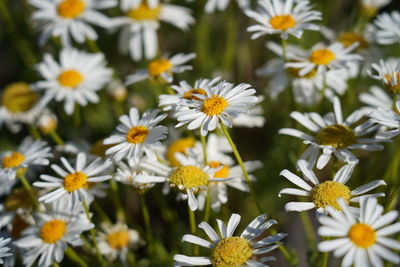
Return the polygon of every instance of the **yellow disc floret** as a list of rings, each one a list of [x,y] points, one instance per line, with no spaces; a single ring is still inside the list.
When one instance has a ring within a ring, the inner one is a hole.
[[[44,242],[52,244],[57,242],[58,241],[65,235],[66,231],[66,223],[63,221],[58,219],[54,219],[45,223],[41,228],[39,233],[40,237]]]
[[[18,152],[13,152],[9,155],[4,157],[2,161],[2,167],[5,168],[13,168],[17,167],[25,160],[25,156],[22,154]]]
[[[350,229],[348,233],[348,236],[353,243],[357,246],[361,248],[367,248],[375,244],[376,240],[376,233],[375,231],[370,225],[362,223],[355,223]]]
[[[203,112],[207,115],[211,116],[214,115],[218,115],[222,113],[228,105],[228,102],[222,97],[218,95],[214,95],[210,98],[205,99],[203,104],[202,111]]]
[[[228,237],[221,240],[212,251],[211,262],[214,267],[232,267],[243,266],[252,256],[252,248],[250,244],[246,239],[239,237]]]
[[[10,112],[15,113],[24,112],[30,110],[37,102],[39,98],[38,94],[32,90],[30,86],[25,83],[19,82],[11,84],[4,89],[2,97],[2,103],[6,108]]]
[[[75,18],[79,16],[84,12],[85,8],[85,2],[81,0],[63,0],[58,6],[57,11],[60,16],[66,18],[71,19]]]
[[[206,94],[205,90],[201,89],[193,89],[189,90],[184,93],[183,98],[187,99],[188,100],[201,100],[200,98],[196,96],[196,94],[199,95],[206,95]]]
[[[349,188],[345,185],[334,181],[326,181],[314,187],[312,191],[310,196],[312,201],[315,205],[317,209],[320,208],[325,208],[326,206],[330,206],[338,210],[342,210],[337,202],[338,198],[342,198],[348,203],[351,196],[351,192]]]
[[[145,141],[147,136],[148,136],[149,132],[148,128],[144,126],[135,126],[130,129],[126,137],[128,142],[133,144],[142,143]]]
[[[161,7],[159,4],[156,8],[151,8],[145,3],[141,3],[139,7],[138,8],[129,10],[127,15],[131,18],[137,20],[158,20],[160,15]]]
[[[148,71],[149,75],[155,78],[159,77],[162,73],[169,71],[172,67],[173,66],[169,60],[164,58],[160,58],[162,59],[157,59],[150,62],[148,66]]]
[[[392,93],[395,94],[400,94],[400,73],[398,72],[393,72],[395,73],[387,74],[385,75],[384,82],[385,87]]]
[[[310,56],[310,61],[315,64],[320,65],[326,65],[332,62],[336,57],[335,55],[331,50],[327,49],[319,49],[313,51]]]
[[[331,146],[337,149],[342,149],[357,142],[356,136],[354,131],[350,128],[346,126],[338,124],[339,125],[331,125],[324,128],[319,131],[316,136],[316,142],[321,145]]]
[[[68,175],[64,177],[64,189],[69,192],[73,192],[74,191],[82,188],[86,188],[88,186],[87,181],[87,175],[84,174],[84,173],[77,171],[77,172],[69,174]]]
[[[353,43],[358,42],[358,47],[356,48],[366,48],[368,47],[368,43],[362,35],[356,33],[350,32],[343,32],[345,33],[341,33],[338,38],[338,41],[343,44],[344,47],[348,47],[353,44]]]
[[[111,233],[107,235],[107,242],[110,247],[114,249],[119,250],[124,248],[128,246],[129,242],[129,232],[127,231],[121,230],[123,231],[119,231],[111,232]]]
[[[179,166],[180,164],[178,160],[176,159],[175,154],[178,152],[184,154],[188,153],[185,151],[189,148],[193,148],[195,144],[195,140],[192,136],[187,138],[182,138],[177,140],[171,144],[170,145],[167,150],[166,155],[167,160],[171,163],[172,166]]]
[[[221,163],[222,162],[215,161],[211,161],[207,164],[212,168],[217,168],[221,166],[223,167],[216,172],[215,171],[214,178],[227,178],[229,174],[229,166],[226,165]]]
[[[58,82],[63,86],[73,88],[77,87],[83,80],[84,79],[82,74],[78,71],[74,70],[70,69],[72,70],[66,70],[61,73],[58,77]]]
[[[296,24],[296,20],[290,15],[277,15],[279,16],[274,16],[270,18],[269,22],[272,28],[276,30],[286,31],[287,30],[294,27]]]
[[[209,177],[208,174],[199,168],[195,166],[189,166],[183,166],[179,167],[174,171],[172,173],[169,178],[169,182],[173,185],[178,187],[178,188],[182,187],[186,189],[202,187],[203,186],[207,186]]]

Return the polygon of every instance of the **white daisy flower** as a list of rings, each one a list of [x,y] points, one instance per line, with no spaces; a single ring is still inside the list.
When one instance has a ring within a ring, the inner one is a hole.
[[[226,10],[231,0],[208,0],[206,4],[204,9],[206,13],[211,13],[217,11],[222,11]],[[240,8],[246,10],[249,6],[249,0],[237,0],[237,4],[238,4]]]
[[[389,130],[381,132],[377,134],[377,138],[389,139],[394,137],[400,134],[400,116],[398,113],[391,110],[384,109],[380,108],[377,109],[370,114],[371,120],[371,122],[376,123],[381,126],[388,128],[389,128]],[[397,102],[396,105],[397,110],[400,110],[400,102]]]
[[[31,137],[26,137],[15,151],[2,152],[0,156],[1,160],[0,175],[1,178],[6,178],[12,180],[16,178],[18,170],[28,168],[35,165],[48,165],[49,163],[48,158],[52,156],[50,152],[51,148],[47,146],[47,142],[32,139]]]
[[[82,232],[92,229],[95,226],[89,222],[85,214],[76,210],[70,213],[66,213],[62,207],[56,207],[52,213],[43,213],[37,214],[37,224],[30,227],[23,231],[21,238],[13,243],[21,249],[24,265],[29,267],[33,265],[38,257],[38,266],[48,267],[54,262],[60,263],[63,260],[64,252],[68,245],[79,246],[83,244],[80,236]]]
[[[162,82],[166,82],[171,83],[173,80],[173,73],[181,73],[187,70],[192,70],[192,66],[184,64],[196,57],[195,53],[186,54],[180,53],[169,58],[167,57],[163,57],[149,62],[147,68],[148,69],[142,69],[126,78],[126,85],[128,85],[142,81],[147,79]]]
[[[246,29],[250,32],[255,32],[251,35],[253,40],[263,35],[270,34],[280,34],[281,39],[288,39],[289,34],[294,36],[297,38],[301,38],[304,30],[319,30],[319,27],[311,21],[321,20],[321,12],[311,10],[312,6],[308,0],[297,1],[291,0],[258,0],[257,2],[259,7],[259,11],[245,10],[246,15],[252,18],[260,24],[253,25]]]
[[[195,21],[189,9],[175,5],[161,3],[153,0],[149,1],[137,0],[121,0],[121,8],[125,16],[114,19],[115,26],[121,26],[122,30],[120,34],[119,43],[119,50],[123,53],[130,53],[131,58],[136,61],[140,60],[143,58],[152,59],[157,55],[158,45],[157,31],[160,26],[160,22],[166,22],[182,30],[186,31]]]
[[[242,83],[236,86],[234,84],[223,81],[211,88],[203,88],[206,93],[205,95],[197,94],[196,96],[203,101],[195,100],[182,99],[181,105],[189,109],[181,109],[176,113],[176,117],[179,123],[174,127],[180,127],[186,124],[189,130],[200,128],[201,135],[205,136],[210,131],[215,130],[220,122],[229,127],[232,127],[232,119],[238,116],[242,113],[246,113],[259,99],[254,95],[256,91],[248,84]]]
[[[384,208],[378,204],[376,198],[370,198],[362,201],[359,213],[355,214],[351,212],[346,204],[342,199],[338,201],[342,211],[339,211],[330,207],[326,208],[330,216],[322,216],[318,218],[322,226],[318,230],[319,235],[325,237],[332,237],[332,240],[323,241],[318,244],[318,249],[323,252],[333,251],[334,257],[340,257],[344,256],[341,265],[342,266],[369,267],[368,266],[380,267],[384,266],[383,260],[397,264],[400,263],[400,256],[396,253],[392,252],[391,249],[400,250],[400,242],[387,236],[400,232],[400,222],[392,224],[398,216],[398,211],[391,211],[383,215]]]
[[[228,266],[268,266],[263,263],[275,260],[272,256],[265,257],[259,256],[273,250],[281,245],[280,241],[288,235],[284,233],[279,233],[274,235],[268,236],[263,235],[269,227],[277,223],[275,220],[266,220],[267,216],[264,214],[257,217],[247,226],[240,236],[233,236],[234,233],[240,221],[241,216],[237,214],[232,214],[227,225],[217,218],[220,235],[207,223],[203,222],[198,225],[206,234],[211,241],[193,235],[187,234],[183,236],[182,241],[208,248],[212,250],[209,256],[194,257],[178,254],[174,255],[174,266],[195,266],[199,265]]]
[[[118,221],[115,225],[111,225],[108,223],[102,223],[101,227],[103,231],[99,232],[97,237],[100,253],[104,255],[111,261],[115,260],[118,257],[122,262],[126,262],[127,252],[138,247],[140,243],[139,233],[135,230],[129,229],[127,225]]]
[[[385,90],[378,86],[372,86],[369,88],[369,92],[366,92],[360,93],[359,98],[360,102],[361,102],[367,105],[366,107],[363,107],[363,109],[367,115],[371,113],[372,112],[377,110],[377,108],[380,108],[384,110],[393,110],[394,102],[394,101],[391,96],[387,94]]]
[[[127,164],[123,161],[119,161],[117,164],[117,170],[115,176],[115,180],[124,184],[131,186],[140,192],[145,192],[151,188],[156,184],[152,183],[139,183],[135,181],[137,175],[150,175],[150,173],[143,169],[140,165],[142,161],[147,160],[145,157],[134,157],[127,161]]]
[[[34,88],[38,90],[45,90],[45,97],[56,100],[57,102],[64,101],[64,106],[65,112],[69,115],[73,113],[75,103],[85,107],[88,103],[97,103],[99,99],[97,92],[110,80],[112,73],[111,69],[106,68],[104,55],[100,53],[94,54],[83,52],[70,48],[61,50],[58,64],[50,54],[45,54],[43,62],[37,65],[38,70],[45,80],[34,83]]]
[[[168,131],[166,126],[156,125],[168,115],[164,114],[159,115],[159,110],[155,109],[146,111],[140,119],[138,110],[135,108],[130,108],[129,115],[124,115],[120,117],[120,123],[116,128],[119,133],[112,135],[104,140],[104,145],[114,145],[106,151],[106,155],[111,155],[115,161],[119,161],[124,158],[129,159],[136,157],[141,157],[144,151],[148,157],[152,159],[156,159],[154,148],[161,145],[160,140],[165,139]]]
[[[264,126],[265,122],[264,110],[261,104],[260,103],[265,100],[263,96],[259,96],[257,101],[253,107],[249,109],[248,113],[243,113],[238,116],[239,117],[233,118],[232,122],[234,127],[240,127],[255,128],[253,127],[261,128]]]
[[[390,0],[361,0],[361,5],[362,5],[364,9],[371,10],[376,10],[376,11],[381,8],[387,5],[392,1]]]
[[[40,43],[42,44],[47,41],[50,37],[60,37],[63,46],[71,46],[72,44],[71,38],[78,43],[83,43],[86,39],[97,40],[97,32],[88,24],[93,24],[105,28],[109,28],[111,24],[111,20],[106,16],[97,11],[97,9],[105,9],[114,7],[117,3],[116,1],[112,0],[29,0],[29,3],[37,9],[37,10],[33,12],[32,18],[38,25],[38,27],[41,32]]]
[[[110,179],[112,175],[102,175],[100,174],[111,165],[111,161],[102,162],[99,157],[87,165],[86,153],[79,153],[76,158],[75,168],[73,168],[66,158],[62,157],[60,159],[66,169],[64,169],[53,163],[51,167],[61,178],[54,176],[42,174],[40,177],[43,181],[33,183],[35,187],[45,188],[47,192],[39,198],[39,202],[50,203],[56,201],[65,196],[68,201],[67,208],[71,210],[75,208],[84,201],[88,204],[93,200],[93,196],[88,193],[89,184],[101,182]]]
[[[376,42],[383,45],[398,44],[400,43],[400,12],[395,10],[390,13],[385,13],[381,14],[375,19],[373,23]]]
[[[362,56],[355,54],[350,53],[359,45],[358,42],[351,45],[345,48],[342,43],[335,42],[327,46],[321,43],[315,44],[311,49],[308,58],[304,58],[302,61],[290,62],[286,63],[285,67],[299,69],[298,74],[302,77],[315,70],[321,74],[329,69],[335,69],[350,68],[352,64],[360,60],[362,60]]]
[[[287,128],[280,129],[279,133],[296,137],[304,140],[303,143],[310,145],[300,158],[307,160],[312,167],[316,163],[317,168],[320,169],[324,168],[331,158],[333,153],[339,161],[353,164],[359,161],[350,150],[357,149],[372,151],[382,150],[383,146],[377,143],[383,141],[375,138],[364,138],[364,136],[373,132],[379,127],[368,121],[356,126],[351,126],[365,116],[363,110],[356,110],[344,120],[342,112],[339,98],[335,97],[333,102],[334,110],[334,114],[330,113],[323,117],[314,112],[308,113],[292,112],[290,116],[313,133],[311,135],[295,129]],[[320,156],[320,150],[322,153]]]
[[[374,74],[370,72],[371,77],[382,82],[387,90],[394,95],[397,96],[400,94],[400,58],[390,58],[386,61],[380,59],[379,64],[371,64],[372,69],[378,73]]]
[[[4,260],[2,258],[8,257],[13,255],[10,252],[9,254],[10,248],[5,245],[10,244],[11,238],[0,238],[0,264],[4,264]]]
[[[279,174],[284,177],[300,188],[285,188],[279,192],[279,197],[282,194],[287,194],[297,196],[306,196],[309,200],[305,202],[290,202],[285,205],[285,211],[297,211],[299,212],[312,209],[316,209],[319,214],[327,211],[326,210],[327,206],[340,210],[340,207],[337,202],[337,199],[342,198],[347,204],[352,203],[359,203],[362,198],[373,197],[378,197],[385,196],[385,193],[365,194],[370,191],[381,185],[386,185],[385,180],[376,180],[352,190],[346,185],[352,174],[355,166],[354,164],[348,164],[339,169],[332,180],[328,180],[321,183],[312,170],[307,166],[307,162],[303,160],[299,160],[298,165],[303,175],[303,179],[286,169]]]

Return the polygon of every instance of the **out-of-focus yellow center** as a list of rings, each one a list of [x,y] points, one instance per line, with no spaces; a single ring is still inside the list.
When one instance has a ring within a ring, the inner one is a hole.
[[[228,103],[223,97],[216,95],[214,95],[210,98],[205,99],[203,105],[202,110],[205,114],[210,116],[214,115],[218,115],[222,113],[228,105]]]
[[[168,71],[172,68],[172,64],[171,63],[168,59],[162,58],[161,59],[157,59],[150,62],[148,66],[148,74],[154,78],[158,77],[163,73]]]
[[[172,173],[169,178],[170,183],[179,187],[179,186],[183,186],[185,189],[196,188],[203,186],[207,186],[209,177],[204,171],[199,168],[195,166],[189,166],[191,165],[187,166],[183,166],[179,167],[174,171]]]
[[[350,32],[344,32],[340,34],[338,38],[338,41],[343,44],[344,47],[348,47],[354,43],[357,42],[359,43],[358,48],[366,48],[368,47],[368,43],[362,35],[356,33]]]
[[[128,16],[129,17],[136,20],[158,20],[160,15],[161,7],[159,4],[156,8],[151,8],[145,3],[141,3],[139,7],[138,8],[129,10],[127,14]]]
[[[64,71],[59,75],[58,80],[60,84],[61,85],[67,87],[74,88],[78,86],[82,82],[84,78],[82,74],[78,71],[74,70],[70,69],[72,70],[68,70]]]
[[[342,149],[357,142],[356,136],[354,131],[350,128],[346,126],[338,124],[339,125],[331,125],[324,128],[319,131],[316,136],[316,142],[321,145],[327,146],[331,146],[338,149]]]
[[[276,30],[286,31],[287,30],[290,28],[293,28],[296,24],[296,20],[290,15],[277,15],[279,16],[274,16],[270,18],[269,22],[272,28]]]
[[[207,164],[212,168],[217,168],[221,166],[222,164],[222,168],[216,172],[215,171],[214,178],[227,178],[229,174],[229,166],[226,165],[221,163],[222,162],[215,161],[211,161]]]
[[[85,8],[85,2],[81,0],[63,0],[58,6],[57,11],[60,16],[66,18],[71,19],[75,18],[79,16],[84,12]]]
[[[240,237],[228,237],[221,240],[212,251],[211,261],[213,266],[218,267],[231,267],[244,266],[247,261],[252,257],[252,247],[249,242],[245,239]]]
[[[79,172],[71,173],[64,177],[64,187],[67,192],[72,192],[79,189],[88,187],[87,186],[87,175],[84,174],[84,173],[77,171]]]
[[[200,89],[192,89],[184,93],[183,98],[187,99],[188,100],[197,100],[197,101],[201,100],[200,98],[195,95],[206,95],[206,93],[203,89],[199,88]]]
[[[107,235],[107,242],[111,248],[118,250],[122,249],[128,246],[129,242],[129,232],[127,231],[116,231]]]
[[[58,219],[54,219],[45,223],[41,228],[39,233],[40,237],[44,242],[52,244],[57,242],[58,241],[65,235],[66,231],[66,223],[63,221]]]
[[[399,94],[400,92],[400,73],[398,72],[393,72],[395,73],[387,74],[385,75],[384,82],[385,87],[392,93],[395,94]]]
[[[9,155],[4,157],[2,161],[2,167],[5,168],[13,168],[17,167],[25,160],[25,156],[22,154],[18,152],[13,152]]]
[[[326,65],[332,62],[336,57],[334,53],[330,50],[326,48],[325,49],[321,49],[315,50],[311,53],[310,57],[310,61],[315,64],[320,65]]]
[[[133,144],[142,143],[146,140],[146,138],[149,133],[149,131],[147,127],[143,126],[135,126],[130,129],[127,135],[127,140],[128,142]]]
[[[186,150],[189,148],[193,148],[195,144],[195,139],[192,137],[188,137],[186,138],[182,138],[177,140],[171,144],[170,145],[167,150],[166,155],[167,160],[171,163],[172,166],[179,166],[180,164],[178,160],[176,159],[175,154],[178,152],[186,155],[187,154]]]
[[[38,94],[32,90],[30,86],[25,83],[19,82],[11,84],[4,89],[2,97],[2,104],[6,107],[9,112],[15,113],[24,112],[30,110],[37,102],[39,98]]]
[[[333,181],[326,181],[316,186],[315,186],[311,192],[311,199],[315,205],[317,209],[320,208],[325,208],[326,206],[330,206],[338,210],[342,210],[337,202],[338,198],[342,198],[348,203],[350,199],[351,195],[351,191],[346,185]]]
[[[375,244],[376,240],[376,235],[375,231],[370,225],[362,223],[358,223],[353,225],[350,229],[348,233],[348,235],[351,241],[357,246],[363,248],[367,248]]]

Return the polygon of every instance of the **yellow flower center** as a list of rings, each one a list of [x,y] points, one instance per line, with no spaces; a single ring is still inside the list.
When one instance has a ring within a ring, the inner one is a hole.
[[[25,210],[32,209],[34,206],[34,202],[33,204],[29,195],[25,189],[21,188],[15,188],[10,195],[8,195],[4,202],[4,206],[6,210],[11,211],[16,211],[16,210],[21,208]],[[37,195],[37,191],[36,190],[32,190],[32,191],[35,196]]]
[[[227,178],[229,174],[229,166],[226,165],[221,163],[222,162],[214,161],[210,161],[209,163],[208,161],[208,166],[210,166],[212,168],[217,168],[223,165],[221,169],[216,172],[215,173],[214,178]]]
[[[394,94],[400,94],[400,74],[399,72],[395,72],[391,74],[393,75],[385,74],[384,84],[386,88]],[[398,81],[397,82],[397,83],[392,82],[392,81],[392,77],[396,78],[394,80]]]
[[[66,191],[71,193],[72,192],[81,188],[85,188],[88,186],[87,183],[87,177],[84,173],[77,171],[79,172],[71,173],[64,177],[64,188]]]
[[[122,249],[128,246],[129,242],[129,232],[127,231],[116,231],[107,235],[107,242],[111,248],[118,250]]]
[[[186,150],[189,148],[193,148],[195,144],[195,139],[191,137],[187,137],[189,138],[182,138],[177,140],[171,144],[170,145],[167,150],[166,155],[167,160],[171,163],[172,166],[179,166],[180,164],[178,160],[176,159],[175,154],[178,152],[182,153],[186,155]]]
[[[210,98],[205,99],[203,105],[202,110],[205,114],[210,116],[214,115],[218,115],[222,113],[228,105],[228,103],[223,97],[216,95],[214,95]]]
[[[30,86],[25,83],[19,82],[11,84],[4,89],[2,97],[2,104],[6,107],[9,112],[15,113],[24,112],[30,110],[37,102],[39,98],[38,94],[32,90]]]
[[[45,223],[41,228],[39,233],[40,237],[44,242],[52,244],[57,242],[59,240],[65,235],[66,231],[66,223],[63,221],[58,219],[54,219]]]
[[[348,235],[351,241],[357,246],[363,248],[367,248],[375,244],[376,240],[376,235],[375,231],[370,225],[362,223],[355,223],[350,229],[348,233]]]
[[[179,187],[182,186],[186,189],[195,188],[197,188],[203,186],[207,186],[209,177],[208,176],[204,171],[199,168],[195,166],[189,166],[183,166],[179,167],[174,171],[172,173],[169,178],[170,183]]]
[[[342,198],[348,203],[350,199],[351,195],[351,191],[346,185],[333,181],[326,181],[314,187],[312,191],[310,196],[312,201],[315,205],[317,209],[320,208],[325,208],[326,206],[330,206],[338,210],[342,210],[337,202],[337,198]]]
[[[188,91],[185,92],[183,96],[183,98],[187,99],[188,100],[198,100],[196,101],[202,100],[199,97],[195,96],[195,94],[200,95],[206,95],[206,93],[203,89],[199,88],[200,89],[192,89]]]
[[[228,237],[221,240],[212,251],[211,262],[214,267],[232,267],[243,266],[252,256],[252,248],[249,242],[243,238],[239,237]]]
[[[161,7],[159,4],[156,8],[151,8],[145,3],[141,3],[139,7],[138,8],[129,10],[127,16],[133,19],[138,20],[158,20],[160,15]]]
[[[58,6],[57,11],[60,16],[65,18],[72,19],[77,17],[83,13],[85,9],[85,2],[81,0],[63,0]]]
[[[358,48],[366,48],[368,47],[368,43],[363,36],[356,33],[348,32],[343,32],[345,33],[341,33],[338,38],[338,41],[343,44],[344,47],[347,47],[351,45],[356,42],[360,43],[359,44]]]
[[[2,167],[5,168],[13,168],[17,167],[25,160],[25,156],[22,154],[18,152],[13,152],[9,155],[4,157],[2,161]]]
[[[160,58],[162,59],[157,59],[150,62],[148,66],[148,73],[154,78],[158,77],[159,76],[163,73],[169,71],[172,67],[173,66],[169,60],[164,58]]]
[[[136,144],[139,143],[143,143],[149,133],[149,130],[144,126],[135,126],[130,129],[127,135],[127,141],[130,143]]]
[[[276,30],[286,31],[287,29],[292,28],[296,25],[296,20],[290,15],[279,15],[270,18],[269,22],[272,28]]]
[[[321,145],[327,146],[331,146],[337,149],[342,149],[352,144],[355,144],[357,141],[355,133],[352,129],[346,126],[338,124],[339,125],[331,125],[324,128],[320,130],[316,136],[316,142]]]
[[[84,79],[81,73],[75,70],[74,70],[70,69],[72,70],[67,70],[61,73],[58,78],[59,83],[63,86],[68,87],[74,88],[78,86],[83,80]]]
[[[333,61],[336,57],[334,53],[331,50],[327,49],[319,49],[313,51],[310,56],[310,61],[315,64],[320,65],[326,65]]]

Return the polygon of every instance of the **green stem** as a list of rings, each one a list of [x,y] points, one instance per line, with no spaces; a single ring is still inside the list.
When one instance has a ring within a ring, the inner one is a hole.
[[[97,53],[101,51],[96,42],[93,40],[87,38],[86,41],[86,43],[90,51],[94,53]]]
[[[189,206],[188,205],[188,210],[190,226],[191,234],[195,235],[196,233],[196,220],[194,211],[191,210]],[[193,252],[195,256],[197,256],[199,251],[199,249],[197,245],[193,245]]]
[[[39,205],[37,197],[28,181],[27,180],[24,174],[21,174],[17,176],[20,180],[25,190],[28,194],[34,204],[35,209],[36,208],[40,206]]]
[[[286,39],[281,39],[282,53],[282,57],[285,62],[287,61],[287,43]]]
[[[67,248],[65,252],[65,253],[70,260],[74,262],[81,267],[88,267],[88,266],[85,262],[72,248],[68,247]]]
[[[29,131],[31,135],[32,135],[34,139],[40,140],[41,138],[41,136],[39,132],[36,127],[32,126],[29,126]]]
[[[52,264],[53,267],[59,267],[60,265],[56,262],[54,261]]]
[[[63,146],[64,144],[64,143],[60,136],[59,136],[55,130],[51,131],[49,134],[50,136],[57,145]]]
[[[314,230],[312,224],[310,220],[309,215],[307,212],[300,212],[300,217],[306,234],[307,242],[307,243],[313,245],[313,247],[316,243],[316,238]]]
[[[324,252],[322,255],[321,267],[326,267],[328,266],[328,262],[329,254],[328,252]]]
[[[146,236],[149,252],[151,251],[151,247],[153,239],[151,226],[150,217],[145,196],[144,194],[139,194],[139,197],[142,214],[145,226]]]
[[[207,222],[209,221],[211,206],[211,196],[210,189],[208,186],[207,191],[205,206],[203,221]]]
[[[114,202],[115,205],[117,210],[117,214],[116,214],[119,221],[126,222],[126,218],[122,203],[121,204],[120,196],[119,192],[118,185],[114,179],[110,179],[110,186]]]
[[[200,136],[202,146],[203,154],[203,160],[205,167],[208,163],[207,156],[207,152],[206,137],[201,135]]]
[[[228,18],[227,19],[227,36],[225,49],[223,55],[224,55],[223,60],[223,69],[227,71],[232,71],[232,69],[234,65],[235,58],[237,51],[237,34],[238,30],[237,19],[237,13],[235,9],[235,5],[230,5],[229,9],[227,13]]]
[[[232,149],[238,163],[241,168],[242,171],[247,184],[248,184],[250,191],[257,209],[257,213],[261,215],[262,211],[257,199],[256,193],[252,184],[245,166],[239,153],[230,135],[228,130],[224,124],[220,123],[221,128],[224,134]]]

